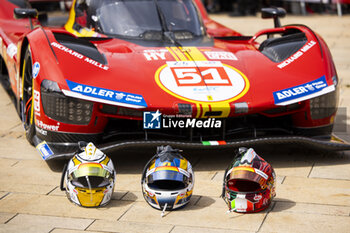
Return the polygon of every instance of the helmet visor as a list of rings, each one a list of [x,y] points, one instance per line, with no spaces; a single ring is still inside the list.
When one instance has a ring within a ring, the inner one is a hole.
[[[239,192],[255,192],[261,190],[261,187],[259,183],[250,180],[236,179],[232,179],[227,182],[227,186],[229,190]]]
[[[179,190],[187,187],[189,178],[179,172],[163,170],[164,171],[157,171],[151,174],[147,177],[147,182],[148,186],[154,189],[159,190]]]
[[[245,192],[249,192],[256,191],[260,189],[266,185],[266,180],[262,173],[262,172],[256,169],[249,167],[236,167],[228,174],[227,175],[227,186],[230,190],[234,191]]]
[[[70,174],[71,181],[73,185],[78,187],[85,188],[91,187],[92,188],[104,187],[110,184],[110,178],[112,178],[112,174],[104,168],[101,164],[95,163],[84,163],[79,165],[77,169]]]

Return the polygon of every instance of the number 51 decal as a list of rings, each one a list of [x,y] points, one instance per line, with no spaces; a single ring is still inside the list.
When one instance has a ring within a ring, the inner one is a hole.
[[[176,82],[179,87],[182,86],[232,86],[231,81],[226,72],[223,66],[217,67],[170,67],[171,70]]]

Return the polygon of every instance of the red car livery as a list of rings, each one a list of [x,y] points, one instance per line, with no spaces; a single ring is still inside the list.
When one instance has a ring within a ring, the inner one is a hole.
[[[306,26],[300,25],[280,26],[278,18],[286,13],[278,8],[263,9],[263,18],[275,18],[275,28],[262,30],[253,36],[245,36],[214,21],[209,18],[200,0],[165,0],[131,1],[109,0],[73,1],[71,10],[63,22],[61,16],[40,15],[23,0],[3,0],[0,9],[0,55],[2,83],[13,97],[19,115],[24,125],[28,141],[37,147],[44,159],[70,157],[77,148],[79,141],[92,141],[105,151],[111,149],[130,146],[153,146],[167,144],[175,146],[198,148],[209,146],[226,147],[249,146],[264,143],[299,143],[324,149],[341,150],[350,148],[347,143],[335,143],[332,133],[338,98],[338,78],[328,47],[322,38]]]

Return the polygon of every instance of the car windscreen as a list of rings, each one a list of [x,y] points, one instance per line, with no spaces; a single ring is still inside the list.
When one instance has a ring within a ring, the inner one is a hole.
[[[94,15],[91,15],[91,19],[96,24],[96,28],[99,32],[107,35],[111,35],[145,39],[161,39],[164,26],[162,23],[156,4],[154,0],[105,0],[99,2],[98,6],[95,7]],[[197,11],[191,0],[157,0],[159,7],[160,13],[163,17],[166,28],[170,31],[174,32],[177,39],[190,39],[191,37],[203,35],[203,28],[199,19]]]

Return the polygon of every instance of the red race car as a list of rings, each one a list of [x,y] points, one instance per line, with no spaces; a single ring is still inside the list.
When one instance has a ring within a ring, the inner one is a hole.
[[[262,10],[262,18],[274,18],[275,28],[262,30],[253,36],[244,36],[210,19],[200,0],[75,0],[63,26],[58,23],[62,21],[62,15],[50,17],[30,7],[25,0],[2,0],[0,11],[0,55],[2,83],[13,97],[19,115],[23,123],[28,141],[36,146],[44,160],[69,157],[77,150],[79,141],[90,141],[96,143],[103,150],[132,146],[152,146],[168,144],[178,147],[228,147],[249,146],[266,143],[299,143],[303,145],[334,150],[350,149],[348,144],[333,140],[332,131],[338,100],[338,78],[330,52],[322,38],[305,25],[280,26],[279,18],[286,14],[282,8],[266,8]]]

